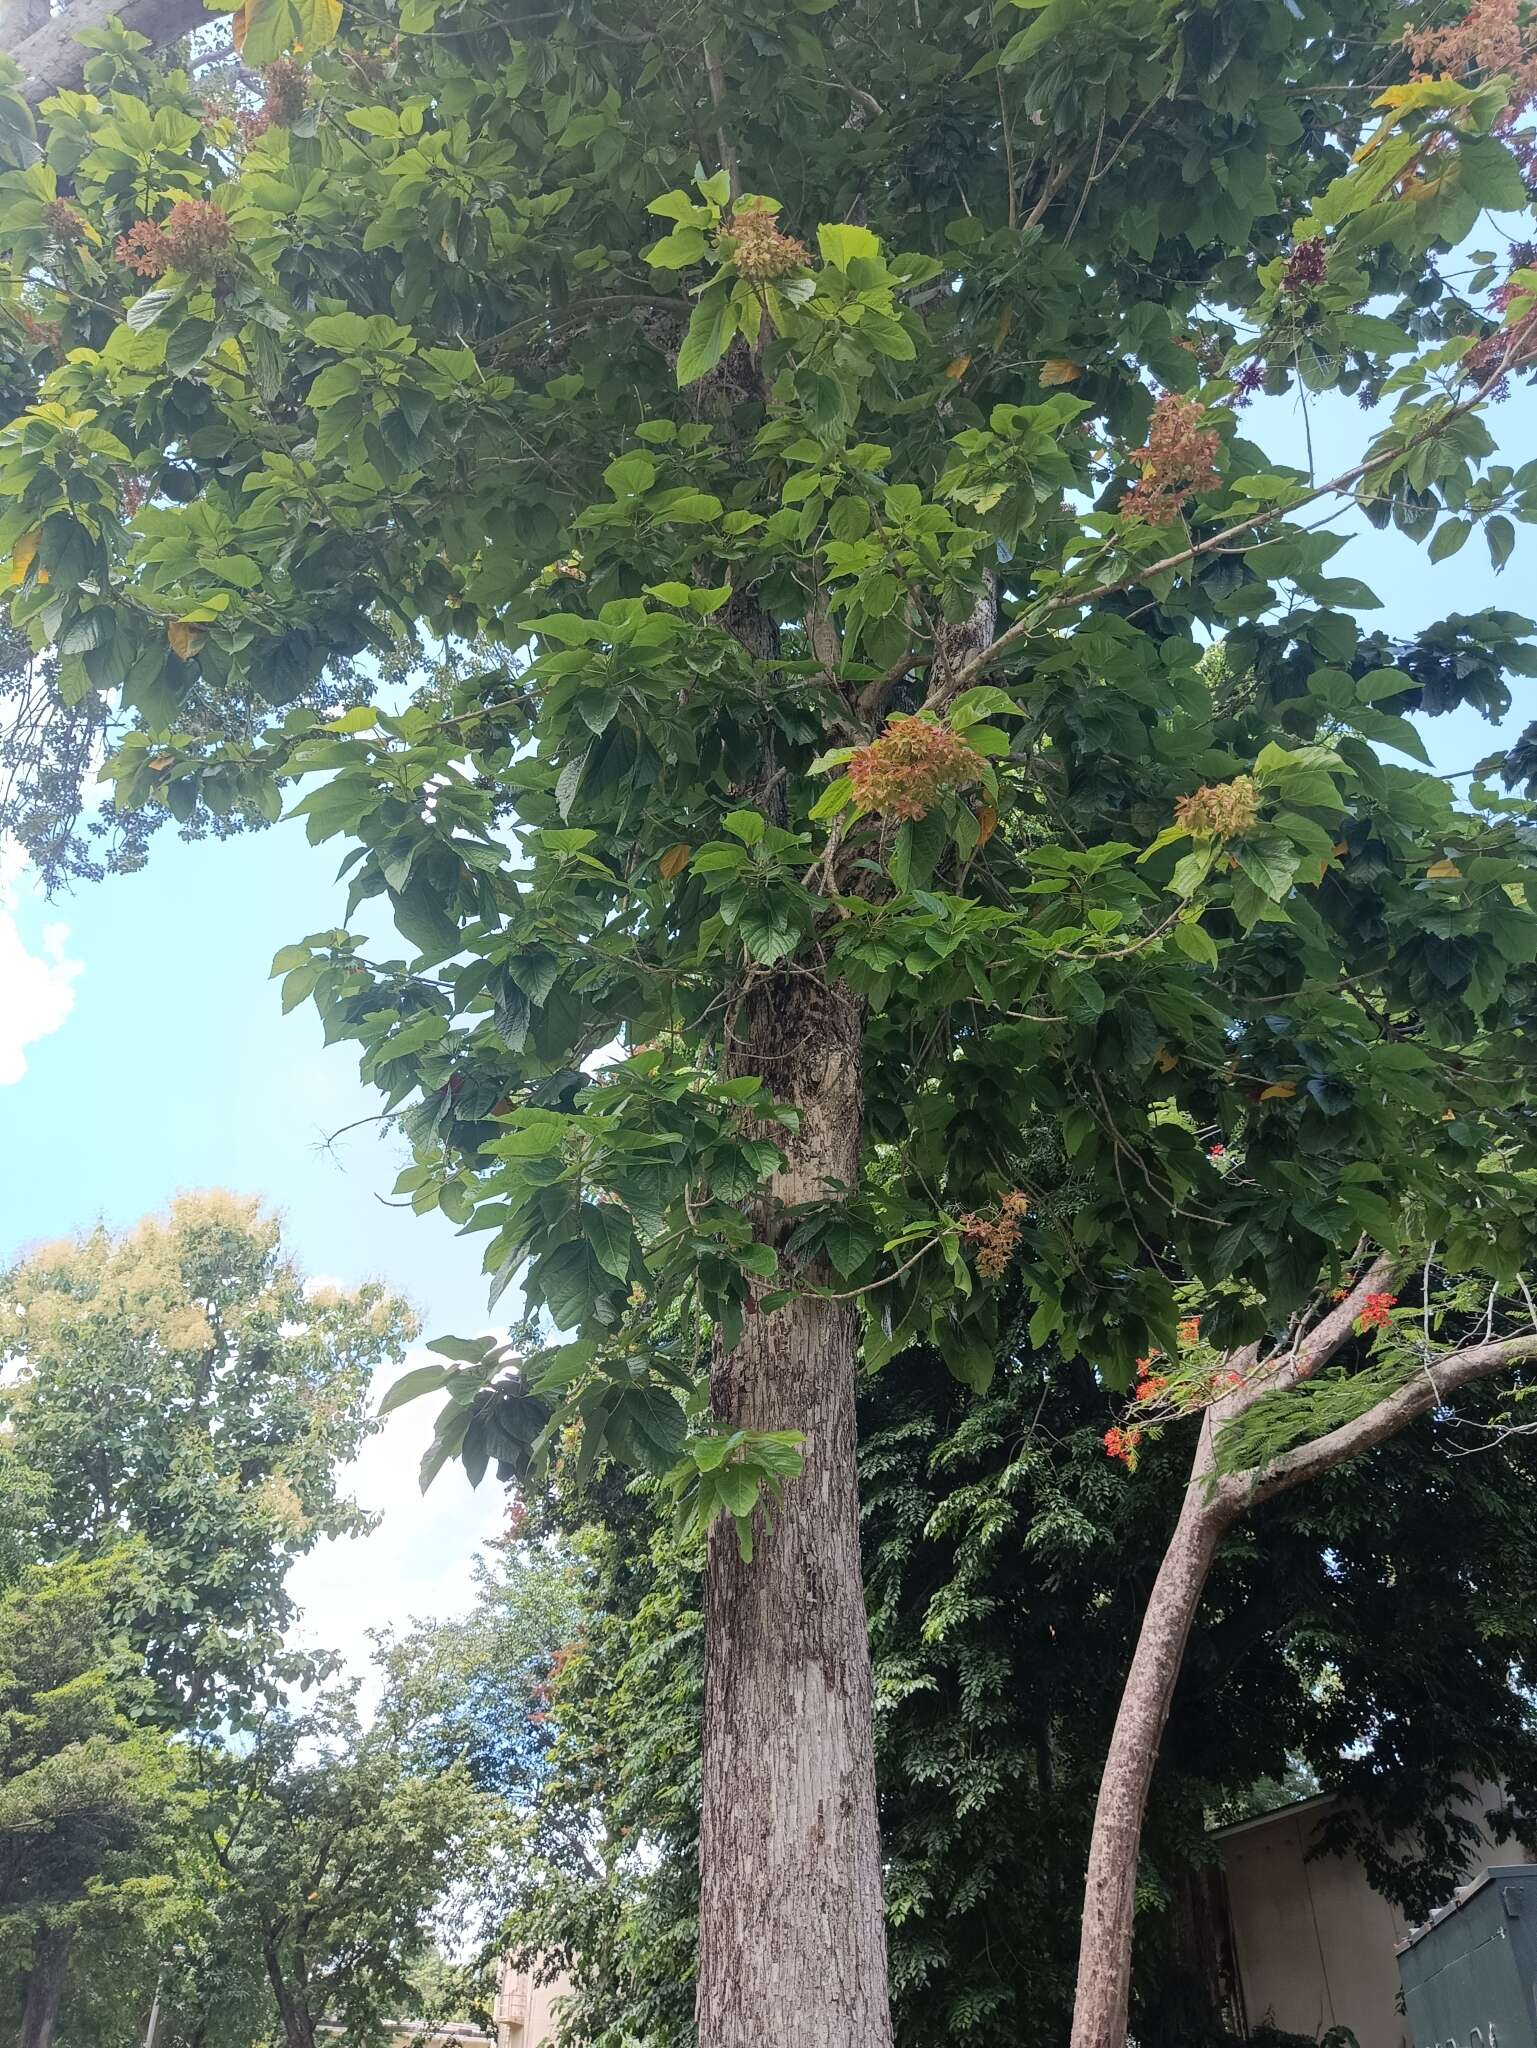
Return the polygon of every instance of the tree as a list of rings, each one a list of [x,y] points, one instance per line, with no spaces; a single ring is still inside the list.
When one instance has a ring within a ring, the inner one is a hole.
[[[349,1695],[332,1693],[306,1713],[276,1713],[264,1720],[249,1751],[211,1764],[217,1823],[210,1846],[217,1875],[209,1901],[210,1920],[170,1987],[182,2037],[195,2032],[209,1977],[221,2002],[230,1994],[222,1972],[230,1956],[265,1974],[287,2048],[314,2048],[318,2023],[331,2020],[363,2048],[389,2040],[389,2021],[410,2008],[414,1971],[430,1951],[434,1915],[448,1911],[458,1886],[471,1895],[483,1874],[494,1833],[493,1803],[476,1791],[462,1761],[426,1775],[404,1763],[385,1731],[364,1732]]]
[[[0,1279],[5,1361],[13,1368],[4,1393],[12,1453],[47,1482],[36,1534],[42,1557],[103,1556],[129,1540],[132,1578],[124,1585],[125,1619],[172,1721],[211,1727],[242,1720],[299,1674],[306,1660],[281,1648],[295,1611],[284,1582],[289,1565],[322,1538],[360,1530],[364,1518],[338,1488],[338,1470],[362,1441],[370,1374],[407,1345],[415,1327],[405,1305],[372,1283],[354,1292],[310,1288],[281,1250],[277,1222],[252,1202],[212,1193],[178,1198],[167,1214],[115,1235],[104,1228],[33,1251]]]
[[[184,1769],[164,1734],[141,1720],[149,1690],[136,1670],[124,1667],[121,1645],[114,1637],[115,1579],[122,1574],[119,1558],[27,1567],[0,1596],[0,1952],[19,1974],[16,2048],[49,2048],[61,2009],[76,1934],[139,1895],[169,1888],[167,1842],[185,1809],[189,1789]]]
[[[1071,2026],[1083,1869],[1116,1703],[1104,1677],[1123,1665],[1185,1492],[1171,1445],[1127,1471],[1104,1450],[1122,1407],[1086,1370],[1022,1347],[980,1399],[953,1385],[916,1351],[894,1361],[861,1394],[861,1499],[877,1693],[877,1750],[897,2041],[918,2044],[949,2030],[989,2048],[1059,2048]],[[1531,1801],[1537,1746],[1526,1680],[1536,1660],[1531,1439],[1514,1439],[1502,1457],[1464,1457],[1472,1419],[1498,1416],[1496,1393],[1473,1388],[1451,1415],[1254,1512],[1246,1534],[1219,1548],[1158,1758],[1140,1861],[1132,2030],[1146,2048],[1226,2048],[1202,1949],[1189,1936],[1189,1894],[1210,1860],[1207,1826],[1277,1802],[1257,1796],[1262,1776],[1341,1794],[1332,1837],[1361,1854],[1374,1882],[1412,1917],[1444,1899],[1467,1872],[1459,1793],[1491,1778],[1505,1782],[1511,1807],[1488,1816],[1498,1837]],[[670,1542],[651,1493],[626,1496],[606,1480],[597,1499],[562,1491],[564,1537],[588,1560],[582,1625],[561,1660],[550,1707],[555,1741],[516,1873],[511,1931],[525,1960],[555,1957],[576,1985],[575,2037],[690,2043],[702,1662],[697,1555]]]
[[[962,1383],[983,1387],[999,1352],[998,1281],[1017,1263],[1033,1337],[1125,1384],[1152,1348],[1174,1351],[1182,1287],[1213,1295],[1211,1337],[1249,1345],[1350,1269],[1362,1234],[1509,1277],[1529,1232],[1524,1017],[1537,945],[1524,805],[1475,782],[1470,801],[1375,751],[1421,746],[1406,711],[1505,706],[1504,671],[1533,668],[1528,621],[1490,610],[1397,642],[1358,627],[1372,594],[1327,570],[1340,538],[1317,528],[1352,498],[1447,553],[1480,525],[1497,566],[1537,502],[1537,469],[1504,464],[1483,417],[1537,345],[1525,248],[1482,311],[1436,265],[1487,209],[1523,209],[1529,60],[1511,0],[1403,41],[1397,8],[1058,0],[1041,9],[715,7],[530,13],[422,0],[353,18],[296,0],[253,0],[240,25],[265,97],[232,120],[122,34],[99,34],[84,101],[44,100],[37,160],[18,96],[0,222],[40,397],[3,436],[14,621],[59,656],[59,697],[123,718],[106,768],[122,806],[271,815],[290,780],[313,839],[346,838],[352,898],[385,897],[410,953],[381,960],[341,927],[280,953],[285,1003],[315,998],[332,1038],[351,1038],[417,1147],[400,1192],[488,1231],[493,1300],[517,1277],[574,1341],[535,1361],[452,1338],[438,1380],[449,1396],[427,1465],[536,1469],[564,1434],[673,1476],[685,1521],[708,1526],[699,2025],[704,2048],[738,2048],[796,2010],[808,2044],[890,2039],[855,1461],[855,1371],[925,1341]],[[1243,401],[1294,381],[1394,402],[1335,476],[1276,461],[1244,433]],[[332,659],[449,642],[456,659],[403,709],[322,719],[298,702]]]
[[[1524,1280],[1514,1328],[1495,1335],[1497,1290],[1460,1285],[1433,1292],[1433,1248],[1424,1261],[1421,1300],[1404,1316],[1392,1288],[1404,1267],[1387,1253],[1294,1321],[1273,1345],[1256,1344],[1212,1358],[1199,1356],[1199,1330],[1189,1332],[1194,1357],[1144,1380],[1145,1411],[1199,1412],[1196,1448],[1179,1515],[1144,1612],[1101,1780],[1085,1883],[1082,1945],[1072,2039],[1075,2048],[1117,2048],[1125,2033],[1141,1825],[1152,1769],[1193,1623],[1218,1547],[1242,1514],[1375,1449],[1426,1415],[1451,1410],[1459,1390],[1514,1369],[1522,1375],[1512,1392],[1530,1394],[1537,1346]],[[1496,1644],[1499,1609],[1475,1583],[1467,1591]],[[1370,1339],[1367,1355],[1333,1371],[1346,1348]],[[1141,1435],[1140,1423],[1111,1433],[1117,1444]],[[1496,1683],[1512,1682],[1495,1656]]]

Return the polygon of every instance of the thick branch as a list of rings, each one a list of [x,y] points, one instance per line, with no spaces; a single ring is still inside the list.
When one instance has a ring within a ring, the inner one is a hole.
[[[1248,1498],[1256,1504],[1269,1500],[1388,1441],[1421,1416],[1440,1405],[1457,1390],[1537,1355],[1537,1335],[1531,1334],[1463,1349],[1430,1364],[1357,1418],[1280,1456],[1264,1469]]]
[[[215,16],[198,0],[74,0],[56,17],[24,34],[16,33],[28,16],[10,17],[0,23],[0,44],[23,71],[22,90],[29,103],[37,104],[59,90],[80,88],[88,54],[75,39],[78,33],[120,16],[125,26],[145,36],[158,48],[209,22]]]
[[[1258,1374],[1252,1383],[1254,1400],[1275,1392],[1289,1391],[1330,1362],[1352,1334],[1371,1294],[1389,1291],[1394,1275],[1403,1265],[1386,1254],[1379,1255],[1349,1290],[1345,1297],[1296,1342],[1292,1351],[1275,1371]]]

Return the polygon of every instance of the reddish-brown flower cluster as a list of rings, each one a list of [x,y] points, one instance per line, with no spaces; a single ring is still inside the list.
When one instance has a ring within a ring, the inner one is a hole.
[[[229,267],[231,259],[232,228],[229,218],[213,201],[183,200],[174,205],[163,227],[147,220],[138,221],[115,243],[116,259],[141,276],[156,277],[173,268],[196,280],[210,278]]]
[[[810,260],[809,251],[802,242],[785,234],[778,228],[774,215],[765,209],[748,205],[738,207],[720,230],[721,252],[730,257],[739,275],[748,279],[765,281],[783,277],[806,267]]]
[[[18,313],[19,324],[29,340],[35,345],[48,347],[57,350],[62,346],[62,327],[60,323],[41,321],[35,318],[30,312],[23,308]]]
[[[263,68],[262,75],[265,92],[263,111],[273,125],[288,127],[300,116],[308,102],[309,76],[304,66],[284,56]]]
[[[1240,368],[1234,380],[1233,404],[1235,409],[1245,409],[1256,393],[1262,389],[1267,372],[1264,363],[1259,361],[1250,361]]]
[[[1520,0],[1474,0],[1468,12],[1453,24],[1408,31],[1403,39],[1418,77],[1450,75],[1456,79],[1471,71],[1485,78],[1508,73],[1514,81],[1514,95],[1501,120],[1508,127],[1537,96],[1537,45],[1529,45],[1522,31]]]
[[[232,229],[228,215],[211,201],[185,200],[174,205],[164,225],[164,237],[173,267],[191,277],[210,277],[229,266]]]
[[[236,116],[236,126],[242,147],[247,148],[264,134],[273,125],[271,115],[263,108],[258,110],[240,110]]]
[[[87,225],[85,219],[70,201],[62,197],[56,197],[44,205],[42,210],[44,219],[54,240],[62,244],[77,243],[87,238]]]
[[[1191,1347],[1199,1341],[1201,1324],[1201,1318],[1196,1314],[1181,1319],[1177,1326],[1177,1338],[1182,1347]]]
[[[1173,522],[1187,497],[1211,487],[1217,480],[1215,462],[1220,438],[1216,430],[1202,426],[1207,411],[1199,402],[1166,392],[1157,400],[1146,445],[1133,454],[1142,466],[1141,480],[1122,497],[1120,510],[1128,517],[1156,526]]]
[[[943,795],[977,780],[980,758],[948,727],[917,716],[895,716],[890,720],[884,733],[875,741],[857,750],[846,768],[860,806],[885,817],[914,821],[923,818]]]
[[[1391,1319],[1390,1312],[1397,1303],[1398,1297],[1393,1293],[1373,1291],[1368,1293],[1363,1309],[1357,1319],[1358,1331],[1386,1327]]]
[[[1281,283],[1282,291],[1289,294],[1298,294],[1324,282],[1327,272],[1327,248],[1321,237],[1313,236],[1296,244],[1289,258]]]
[[[1260,791],[1252,776],[1240,776],[1228,783],[1205,786],[1175,802],[1175,822],[1197,841],[1238,839],[1254,827],[1259,815]]]
[[[1134,1397],[1139,1403],[1146,1403],[1156,1399],[1169,1385],[1168,1376],[1149,1372],[1136,1383]]]
[[[130,518],[143,506],[150,494],[150,488],[146,478],[127,471],[118,471],[118,496],[120,513],[125,518]]]
[[[1145,1434],[1140,1427],[1134,1426],[1125,1428],[1113,1426],[1105,1432],[1103,1439],[1108,1457],[1124,1463],[1129,1471],[1137,1468],[1138,1448]]]
[[[170,267],[171,259],[165,235],[157,224],[141,219],[117,239],[114,252],[118,262],[140,276],[157,277]]]
[[[1018,1248],[1023,1222],[1028,1213],[1029,1199],[1021,1190],[1013,1190],[1002,1196],[997,1217],[985,1218],[969,1213],[960,1218],[963,1235],[975,1246],[977,1271],[986,1279],[993,1280],[1002,1277]]]

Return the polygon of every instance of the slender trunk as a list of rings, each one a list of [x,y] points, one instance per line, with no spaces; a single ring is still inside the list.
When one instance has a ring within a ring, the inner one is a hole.
[[[25,1998],[17,2048],[49,2048],[59,2018],[73,1937],[70,1931],[42,1924],[34,1930],[30,1965],[26,1977]]]
[[[792,2030],[798,2048],[887,2048],[891,2035],[873,1748],[871,1673],[859,1547],[855,1403],[856,1322],[851,1303],[800,1299],[766,1317],[750,1316],[742,1342],[712,1372],[713,1409],[719,1425],[803,1431],[804,1468],[771,1515],[758,1513],[754,1561],[743,1564],[729,1518],[712,1532],[707,1570],[698,2027],[700,2048],[755,2048]],[[749,998],[731,1065],[763,1076],[802,1112],[800,1129],[785,1145],[788,1167],[770,1182],[760,1228],[773,1238],[775,1205],[820,1201],[858,1181],[860,1119],[860,1015],[851,998],[800,972],[769,981]]]
[[[1203,1419],[1195,1460],[1178,1521],[1166,1550],[1140,1628],[1131,1667],[1126,1680],[1099,1789],[1088,1860],[1071,2048],[1126,2048],[1134,1913],[1142,1829],[1153,1771],[1191,1629],[1218,1545],[1234,1514],[1230,1505],[1209,1496],[1211,1413]]]
[[[314,2028],[311,2016],[291,1990],[276,1943],[271,1937],[263,1937],[263,1955],[268,1977],[281,2018],[287,2048],[315,2048]]]

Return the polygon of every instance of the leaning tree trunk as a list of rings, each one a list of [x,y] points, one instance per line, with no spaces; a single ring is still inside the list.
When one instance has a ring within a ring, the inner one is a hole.
[[[759,1511],[753,1562],[740,1560],[733,1523],[724,1517],[712,1532],[707,1569],[698,2012],[700,2048],[754,2048],[792,2032],[798,2048],[887,2048],[891,2034],[873,1747],[871,1671],[859,1545],[855,1399],[856,1322],[851,1303],[802,1298],[767,1316],[749,1315],[743,1341],[712,1370],[713,1407],[718,1426],[801,1430],[805,1466],[771,1514]],[[799,973],[770,978],[748,997],[731,1061],[734,1071],[760,1073],[803,1119],[793,1138],[774,1130],[789,1163],[766,1187],[759,1228],[774,1239],[779,1206],[825,1201],[859,1181],[860,1011],[849,995]]]
[[[1233,1516],[1229,1504],[1209,1496],[1212,1418],[1205,1416],[1181,1513],[1166,1550],[1141,1625],[1100,1784],[1088,1860],[1071,2048],[1126,2048],[1133,1928],[1141,1836],[1151,1779],[1191,1629],[1219,1542]]]
[[[25,1998],[17,2048],[50,2048],[60,2012],[73,1936],[69,1931],[43,1924],[34,1931],[30,1966],[26,1976]]]

